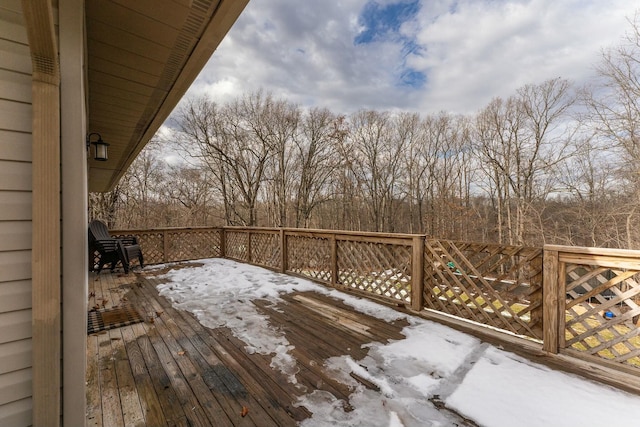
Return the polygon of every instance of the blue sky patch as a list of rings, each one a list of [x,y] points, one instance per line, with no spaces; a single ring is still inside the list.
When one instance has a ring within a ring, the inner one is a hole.
[[[412,68],[405,68],[400,75],[399,82],[399,86],[403,86],[418,89],[424,87],[427,81],[427,76],[425,73],[411,69]]]
[[[410,55],[421,55],[424,48],[418,44],[415,39],[399,32],[403,23],[415,19],[421,7],[421,0],[405,0],[394,3],[383,5],[374,0],[370,0],[363,8],[359,16],[358,22],[364,28],[354,39],[354,45],[368,44],[383,41],[390,41],[400,45],[402,61],[399,65],[399,71],[394,77],[396,86],[407,87],[417,89],[424,87],[427,81],[427,74],[406,66],[406,58]]]
[[[365,5],[359,17],[359,24],[363,26],[364,30],[357,35],[354,40],[355,44],[364,44],[374,42],[392,36],[397,35],[402,24],[407,21],[414,18],[420,9],[420,0],[406,1],[384,5],[380,5],[377,1],[371,0]]]

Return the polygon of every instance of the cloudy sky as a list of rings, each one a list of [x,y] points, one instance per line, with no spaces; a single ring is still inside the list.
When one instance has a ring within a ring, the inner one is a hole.
[[[638,5],[635,0],[250,0],[249,4],[190,90],[190,94],[210,93],[218,102],[224,102],[248,92],[263,89],[305,107],[314,106],[328,107],[335,112],[348,113],[361,109],[400,110],[427,112],[447,111],[459,113],[476,112],[496,96],[508,97],[526,83],[539,83],[549,78],[562,77],[580,84],[589,80],[603,48],[620,44]]]

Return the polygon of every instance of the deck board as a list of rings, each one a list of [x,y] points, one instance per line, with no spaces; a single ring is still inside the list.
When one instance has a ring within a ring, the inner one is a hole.
[[[125,426],[134,426],[139,425],[145,421],[142,410],[140,399],[132,371],[132,360],[129,354],[125,349],[125,345],[121,328],[109,331],[109,335],[111,340],[111,348],[115,355],[114,365],[123,416],[123,421]]]
[[[167,426],[167,422],[162,410],[160,401],[154,387],[150,372],[143,357],[142,351],[137,341],[135,333],[132,328],[121,328],[123,337],[125,341],[126,351],[131,368],[133,377],[146,424],[160,427]]]
[[[188,312],[176,309],[156,291],[157,279],[149,273],[124,275],[104,272],[98,276],[91,276],[89,307],[111,308],[125,302],[132,303],[146,321],[89,336],[87,351],[88,371],[87,424],[93,426],[207,426],[260,427],[293,426],[310,416],[309,410],[296,404],[300,396],[319,389],[327,391],[348,404],[351,389],[328,375],[324,368],[325,361],[331,357],[349,355],[356,361],[365,357],[368,351],[367,343],[402,339],[401,329],[407,324],[399,321],[391,323],[357,312],[342,302],[326,295],[313,292],[296,292],[282,296],[282,302],[275,305],[265,300],[252,301],[257,309],[269,318],[270,325],[281,330],[293,348],[291,352],[297,363],[296,384],[292,384],[284,374],[272,368],[270,355],[248,354],[245,350],[246,345],[227,328],[210,329],[203,326]]]
[[[99,372],[98,336],[89,336],[87,342],[87,371],[86,375],[87,379],[87,425],[90,427],[102,427],[102,417],[101,388],[99,377]]]
[[[101,387],[101,396],[103,425],[116,427],[120,426],[124,426],[122,407],[120,401],[119,387],[117,383],[117,378],[115,374],[115,364],[113,358],[114,353],[111,348],[111,339],[108,333],[98,334],[99,379]]]

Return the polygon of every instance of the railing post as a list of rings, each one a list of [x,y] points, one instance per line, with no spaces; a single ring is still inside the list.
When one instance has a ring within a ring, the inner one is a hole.
[[[330,266],[331,270],[331,285],[335,286],[338,282],[338,274],[337,251],[337,242],[336,235],[332,233],[331,238]]]
[[[251,235],[252,237],[251,231],[248,231],[247,234],[247,262],[250,263],[252,262],[252,252]]]
[[[424,256],[425,236],[414,236],[412,242],[412,253],[411,300],[411,308],[415,311],[420,311],[423,309],[424,301],[423,293],[424,289]]]
[[[558,320],[558,348],[563,349],[566,347],[565,342],[566,337],[565,334],[565,325],[566,319],[565,315],[566,309],[566,271],[567,263],[559,260],[558,263],[558,279],[557,294],[558,302],[557,306]]]
[[[280,271],[285,274],[288,268],[287,261],[288,263],[288,257],[287,238],[285,230],[281,227],[279,231],[280,239],[280,255],[281,253]]]
[[[552,353],[558,353],[559,345],[559,275],[560,271],[559,264],[559,255],[558,251],[544,249],[543,252],[543,344],[543,350]]]
[[[226,233],[224,228],[220,228],[219,231],[220,252],[220,257],[222,258],[226,258]]]

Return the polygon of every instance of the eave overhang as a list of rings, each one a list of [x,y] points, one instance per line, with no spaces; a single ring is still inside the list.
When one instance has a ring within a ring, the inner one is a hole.
[[[183,96],[239,16],[249,0],[86,0],[88,103],[88,132],[98,132],[109,145],[109,161],[101,162],[89,158],[89,191],[102,192],[111,190],[138,154],[153,136]]]

